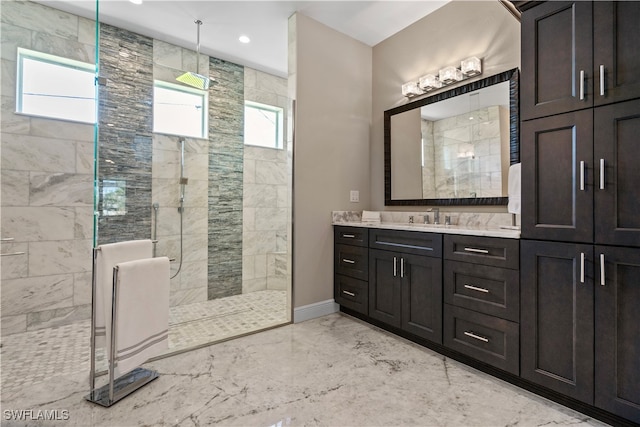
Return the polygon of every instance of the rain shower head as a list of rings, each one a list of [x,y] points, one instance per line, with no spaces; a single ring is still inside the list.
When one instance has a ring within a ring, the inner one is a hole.
[[[186,72],[175,79],[180,82],[196,88],[202,90],[208,90],[210,83],[210,78],[200,74],[199,70],[200,54],[200,27],[202,24],[202,20],[196,20],[194,21],[197,26],[197,53],[196,62],[197,64],[195,73],[191,72]]]
[[[176,78],[176,80],[193,87],[197,88],[201,90],[206,90],[209,88],[210,80],[209,78],[200,74],[191,72],[187,72]]]

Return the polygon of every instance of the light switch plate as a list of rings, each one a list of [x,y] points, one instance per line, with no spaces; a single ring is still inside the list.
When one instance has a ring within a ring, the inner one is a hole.
[[[357,190],[351,190],[350,193],[350,201],[353,202],[359,202],[359,191]]]

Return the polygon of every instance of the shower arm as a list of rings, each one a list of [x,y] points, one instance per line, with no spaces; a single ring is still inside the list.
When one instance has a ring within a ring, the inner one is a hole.
[[[202,21],[198,19],[199,20],[194,20],[197,25],[197,42],[196,49],[197,47],[196,53],[197,51],[196,64],[196,74],[200,74],[199,68],[200,58],[200,26],[202,25]]]

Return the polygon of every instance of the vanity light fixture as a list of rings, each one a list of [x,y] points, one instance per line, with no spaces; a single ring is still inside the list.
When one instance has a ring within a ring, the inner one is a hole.
[[[476,57],[470,57],[461,61],[460,69],[454,66],[450,66],[440,69],[437,76],[433,74],[428,74],[423,76],[416,82],[408,82],[402,85],[402,94],[407,97],[411,98],[458,82],[478,75],[482,74],[481,60]]]
[[[409,82],[402,85],[402,94],[407,97],[411,97],[420,95],[424,93],[424,91],[417,86],[419,85],[415,82]]]

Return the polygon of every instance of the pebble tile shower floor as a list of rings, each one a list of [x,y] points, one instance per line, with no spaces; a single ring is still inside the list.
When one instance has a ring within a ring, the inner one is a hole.
[[[286,323],[288,319],[287,312],[286,291],[261,291],[181,306],[171,307],[170,312],[169,353],[186,349]],[[26,332],[2,337],[0,354],[2,366],[1,377],[2,391],[12,391],[23,386],[39,383],[52,377],[82,372],[90,373],[90,321],[83,321],[68,325]],[[103,353],[98,352],[98,369],[106,366]]]

